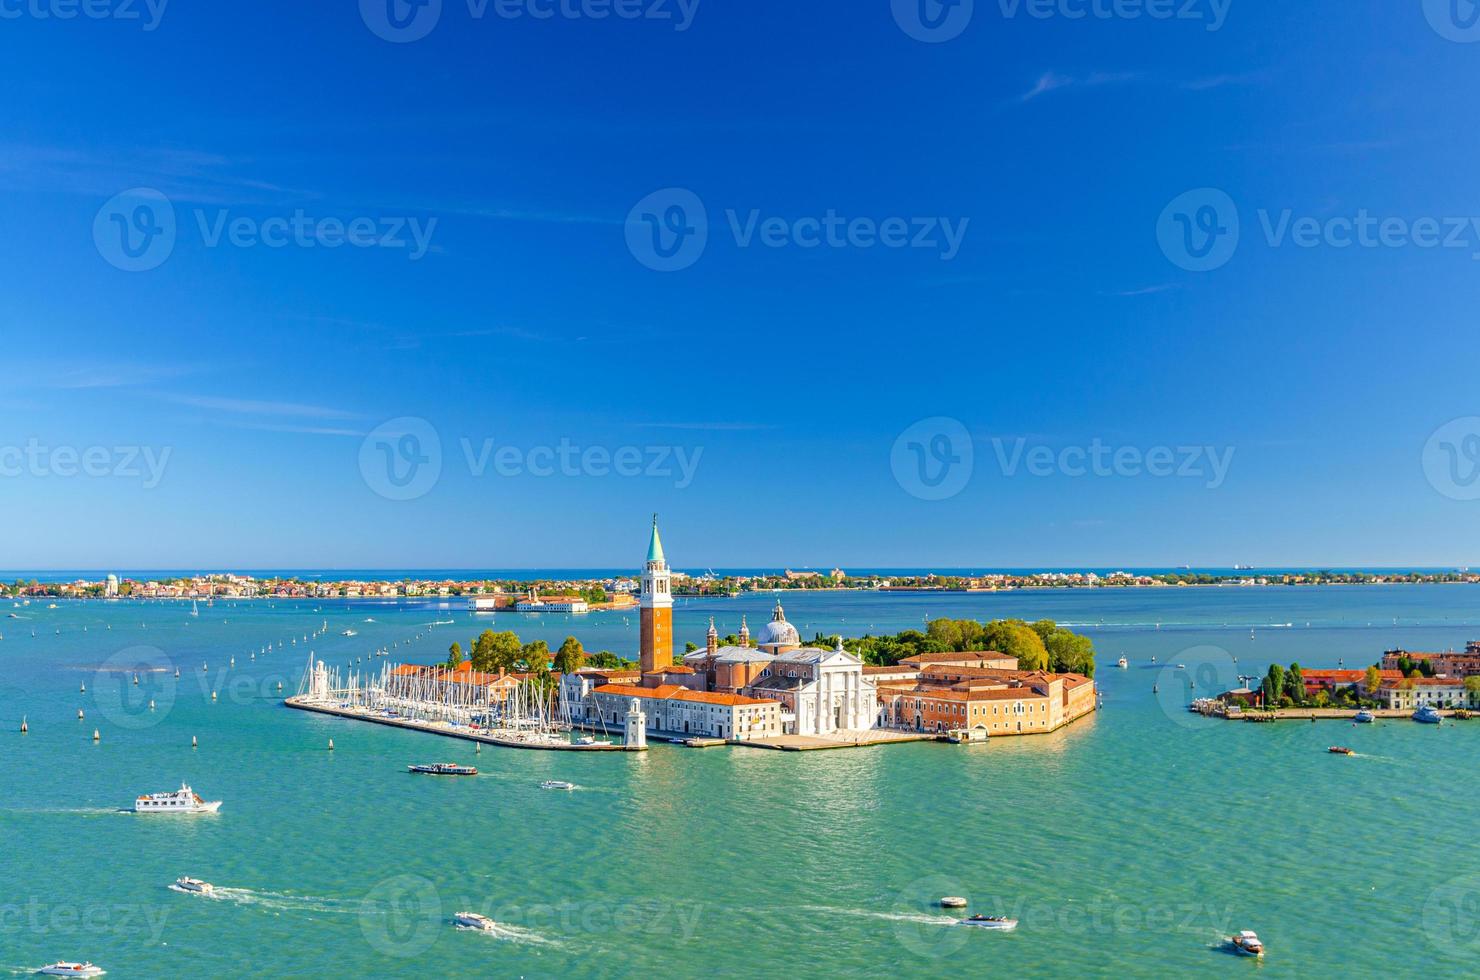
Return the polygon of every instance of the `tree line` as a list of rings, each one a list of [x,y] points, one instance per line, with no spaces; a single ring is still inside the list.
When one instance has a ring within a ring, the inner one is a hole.
[[[970,619],[941,618],[927,622],[925,631],[913,629],[890,635],[845,639],[843,647],[870,665],[891,666],[917,654],[986,651],[992,651],[1017,658],[1019,669],[1071,673],[1093,677],[1095,669],[1093,642],[1089,637],[1064,629],[1049,619],[1030,623],[1016,618],[982,622]],[[820,633],[814,642],[819,646],[831,645]]]

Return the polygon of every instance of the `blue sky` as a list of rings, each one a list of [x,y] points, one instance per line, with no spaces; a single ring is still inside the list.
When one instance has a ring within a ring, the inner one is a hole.
[[[904,0],[700,3],[679,31],[680,5],[628,0],[654,17],[528,16],[542,0],[505,0],[504,11],[445,0],[425,38],[387,42],[382,0],[238,4],[110,5],[108,18],[57,19],[60,0],[28,0],[0,22],[0,183],[7,206],[0,243],[0,470],[0,567],[473,567],[621,565],[641,559],[649,512],[662,512],[671,560],[686,565],[852,565],[1469,564],[1476,561],[1480,422],[1441,426],[1475,415],[1480,235],[1473,100],[1480,46],[1447,38],[1423,3],[1191,3],[1188,18],[1072,17],[1082,0],[1035,7],[977,0],[958,36],[925,44]],[[656,272],[630,244],[667,217],[675,188],[703,204],[707,244],[686,268]],[[1236,249],[1202,272],[1164,231],[1229,213],[1173,200],[1202,187],[1224,192],[1239,220]],[[130,272],[113,238],[136,214],[136,187],[160,196],[177,227],[158,266]],[[829,215],[905,226],[922,247],[796,242]],[[1378,247],[1339,247],[1342,217],[1398,222]],[[440,470],[401,489],[375,470],[439,456]],[[1097,445],[1142,463],[1081,475],[1074,462]],[[572,472],[531,475],[562,444],[578,456]],[[954,459],[944,498],[914,477]],[[375,244],[324,246],[356,218]],[[84,477],[56,447],[103,451]],[[277,248],[262,243],[295,217],[310,230]],[[1159,446],[1189,475],[1145,473]],[[599,464],[627,448],[642,461],[629,476]],[[1419,247],[1427,217],[1456,247]],[[1051,456],[1035,476],[1013,449]],[[1317,228],[1309,248],[1293,238],[1299,221]],[[1191,446],[1228,461],[1219,476]]]

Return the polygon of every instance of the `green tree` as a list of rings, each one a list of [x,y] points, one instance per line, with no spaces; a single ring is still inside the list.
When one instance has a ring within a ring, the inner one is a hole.
[[[573,673],[584,665],[585,657],[582,645],[576,637],[568,636],[563,642],[555,654],[554,663],[554,669],[563,674]]]
[[[449,648],[449,653],[446,665],[449,670],[455,670],[460,666],[464,659],[462,649],[458,642],[453,642]]]
[[[508,671],[516,670],[522,654],[522,647],[519,637],[511,631],[496,632],[486,629],[474,642],[471,655],[473,669],[484,672],[495,672],[501,669]]]
[[[1284,685],[1284,670],[1278,663],[1270,665],[1266,676],[1261,684],[1261,688],[1266,706],[1273,707],[1279,705]]]
[[[522,646],[520,653],[520,659],[524,666],[526,671],[536,674],[548,674],[550,670],[551,654],[547,643],[543,640],[536,640]]]
[[[1298,663],[1292,663],[1284,675],[1282,695],[1289,698],[1294,705],[1302,705],[1305,699],[1305,690],[1302,671]]]
[[[982,639],[988,649],[1017,658],[1019,670],[1048,670],[1050,665],[1049,654],[1040,636],[1025,623],[1019,620],[998,620],[986,625]]]

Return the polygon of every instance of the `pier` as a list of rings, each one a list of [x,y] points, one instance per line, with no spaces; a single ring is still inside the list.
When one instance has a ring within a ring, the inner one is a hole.
[[[558,736],[543,736],[507,731],[489,730],[442,720],[417,719],[393,715],[361,706],[325,703],[307,696],[292,696],[283,702],[290,708],[443,736],[507,748],[547,751],[605,752],[643,752],[647,747],[603,742],[580,744],[560,740]]]

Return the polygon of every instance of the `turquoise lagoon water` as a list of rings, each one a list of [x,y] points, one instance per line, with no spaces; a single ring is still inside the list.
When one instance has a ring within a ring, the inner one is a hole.
[[[592,756],[485,750],[434,737],[283,709],[275,685],[296,689],[311,631],[327,620],[315,654],[340,665],[397,640],[396,657],[429,662],[488,625],[555,642],[574,632],[592,649],[632,650],[636,617],[480,616],[436,603],[216,603],[192,619],[182,603],[35,602],[0,620],[0,866],[0,971],[24,972],[60,957],[94,959],[114,977],[264,975],[720,976],[1163,975],[1470,975],[1480,970],[1480,860],[1473,846],[1480,721],[1427,727],[1404,722],[1243,725],[1203,721],[1180,710],[1187,697],[1279,663],[1363,666],[1388,647],[1445,648],[1480,636],[1480,592],[1452,585],[1336,588],[1053,591],[984,595],[786,594],[787,615],[807,635],[893,631],[938,616],[1057,618],[1095,636],[1105,708],[1093,718],[1054,735],[967,747],[921,744],[810,754],[658,747],[642,755]],[[699,643],[711,614],[725,633],[766,619],[773,596],[681,603],[676,633]],[[225,806],[215,817],[145,818],[118,812],[139,792],[173,789],[182,779]],[[958,928],[931,901],[950,893],[1023,922],[1013,935]],[[1262,966],[1216,951],[1221,935],[1254,927],[1270,946]],[[474,762],[478,778],[446,781],[406,775],[408,761]],[[486,912],[508,925],[496,936],[455,931],[447,920],[463,908]],[[226,889],[214,900],[174,893],[165,886],[184,873]],[[578,783],[575,793],[541,792],[546,777]],[[1354,746],[1355,758],[1327,755],[1332,742]]]

